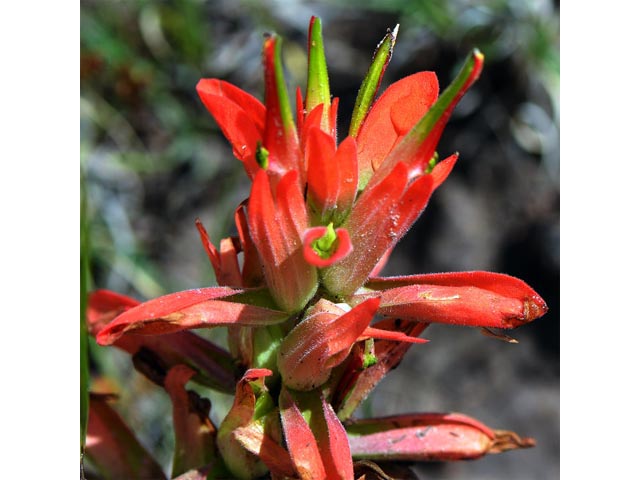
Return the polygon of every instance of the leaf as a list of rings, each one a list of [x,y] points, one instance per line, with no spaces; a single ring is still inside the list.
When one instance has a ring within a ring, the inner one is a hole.
[[[200,336],[188,331],[184,331],[161,335],[125,335],[116,340],[114,345],[132,355],[135,367],[148,378],[162,386],[167,372],[173,365],[185,364],[197,371],[194,381],[223,392],[234,393],[237,372],[233,357],[228,352]],[[118,315],[140,304],[137,300],[108,290],[98,290],[90,293],[88,310],[89,330],[92,335],[96,334]]]
[[[377,290],[377,293],[365,293],[353,296],[352,300],[356,303],[363,299],[379,296],[381,300],[380,313],[387,316],[408,318],[419,321],[494,328],[513,328],[532,321],[546,313],[548,308],[543,299],[529,286],[521,280],[507,275],[488,272],[461,272],[455,273],[431,274],[371,279],[365,287]]]
[[[216,429],[209,417],[210,405],[209,401],[198,396],[195,392],[186,390],[185,385],[196,372],[185,365],[178,365],[170,369],[166,377],[164,385],[171,399],[173,407],[173,420],[175,440],[172,475],[174,477],[190,470],[201,468],[217,459],[217,463],[221,463],[216,444]]]
[[[475,419],[459,414],[423,413],[425,414],[410,414],[369,419],[358,420],[347,425],[347,430],[350,436],[349,440],[353,457],[357,459],[365,459],[395,461],[437,461],[474,459],[489,453],[496,453],[517,448],[527,448],[536,444],[532,439],[520,437],[512,432],[495,431]]]
[[[280,409],[280,415],[289,453],[292,459],[299,476],[302,480],[311,480],[327,478],[327,474],[325,470],[319,448],[313,433],[302,414],[290,392],[286,388],[282,388],[279,401]]]
[[[166,479],[163,470],[140,443],[118,414],[108,403],[112,396],[91,394],[86,449],[86,455],[105,478],[124,479],[145,478]]]
[[[226,287],[210,287],[179,292],[163,296],[141,304],[126,311],[117,317],[113,321],[97,334],[96,339],[100,345],[111,345],[125,334],[154,335],[172,333],[188,329],[216,327],[222,325],[244,325],[248,326],[269,325],[286,320],[288,314],[270,308],[234,302],[234,295],[250,295],[253,291],[245,290],[236,290]]]

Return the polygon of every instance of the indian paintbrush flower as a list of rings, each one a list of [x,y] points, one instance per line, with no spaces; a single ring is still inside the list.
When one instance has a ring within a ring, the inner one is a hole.
[[[180,427],[181,449],[189,438],[201,445],[196,452],[176,454],[181,466],[174,476],[199,467],[241,478],[256,478],[270,471],[273,478],[353,478],[353,459],[383,460],[445,460],[470,458],[533,444],[510,432],[496,431],[460,414],[413,414],[378,419],[354,420],[352,414],[378,382],[400,362],[411,344],[426,342],[418,337],[431,322],[481,327],[514,328],[542,316],[547,310],[544,300],[522,280],[488,271],[378,277],[390,253],[425,208],[433,192],[443,184],[458,159],[457,152],[440,161],[435,147],[455,106],[480,75],[485,57],[477,50],[471,52],[451,85],[441,93],[434,72],[419,72],[395,82],[374,100],[392,54],[399,28],[389,30],[377,48],[358,95],[347,136],[338,142],[337,127],[338,98],[331,98],[320,19],[312,17],[309,30],[306,98],[298,88],[295,111],[291,109],[281,58],[281,39],[275,35],[265,37],[263,52],[265,103],[221,79],[202,79],[195,88],[253,182],[249,196],[235,211],[237,236],[223,239],[217,249],[200,221],[195,222],[219,285],[170,294],[142,303],[107,291],[96,292],[90,299],[90,325],[99,345],[115,345],[132,354],[141,366],[162,366],[157,383],[165,387],[174,402],[174,423]],[[235,389],[235,402],[215,435],[205,409],[192,410],[183,386],[190,379],[230,394]],[[229,353],[211,344],[211,355],[205,355],[208,343],[187,329],[228,327]],[[203,437],[192,430],[203,427]],[[377,315],[383,319],[370,325]]]

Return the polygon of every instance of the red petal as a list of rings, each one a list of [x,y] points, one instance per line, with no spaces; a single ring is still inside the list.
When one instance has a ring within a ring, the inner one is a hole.
[[[214,79],[201,79],[195,88],[204,103],[214,103],[219,100],[218,97],[223,97],[229,99],[243,110],[251,120],[258,131],[263,131],[265,123],[266,108],[258,99],[239,88],[225,81]]]
[[[310,203],[320,224],[328,224],[331,220],[339,224],[351,208],[357,192],[358,169],[356,151],[356,144],[352,137],[345,139],[336,151],[334,139],[318,128],[310,128],[306,151],[308,170],[308,191]]]
[[[201,100],[215,119],[223,133],[232,145],[235,156],[244,163],[245,169],[251,178],[259,168],[255,158],[256,145],[258,141],[262,141],[265,115],[265,107],[254,97],[226,82],[215,79],[201,79],[196,88]]]
[[[303,199],[296,182],[296,172],[291,172],[281,179],[276,192],[278,203],[277,208],[274,202],[266,172],[259,171],[254,181],[248,207],[249,225],[252,238],[259,252],[266,282],[277,304],[287,312],[298,311],[313,295],[317,287],[316,269],[304,260],[301,236],[306,228],[306,211]]]
[[[303,480],[313,480],[327,478],[327,476],[316,440],[311,429],[307,423],[291,395],[286,388],[282,388],[279,401],[282,424],[289,452],[299,476]]]
[[[242,290],[235,290],[225,287],[209,287],[170,294],[146,302],[125,312],[116,318],[96,336],[97,342],[102,345],[112,344],[127,332],[146,335],[163,334],[189,329],[211,327],[222,325],[236,324],[252,326],[275,324],[288,318],[285,313],[269,308],[222,300],[222,298],[244,293]]]
[[[439,86],[437,78],[433,72],[420,72],[404,78],[392,84],[381,96],[373,106],[360,130],[357,138],[359,170],[362,182],[369,179],[373,170],[377,169],[397,142],[415,125],[437,99]]]
[[[320,268],[324,268],[339,262],[352,252],[353,247],[347,230],[340,228],[336,229],[337,241],[337,247],[330,257],[326,258],[320,257],[315,251],[312,246],[313,242],[326,234],[327,227],[315,227],[306,230],[303,236],[304,252],[304,258],[310,264]]]
[[[336,207],[339,185],[340,167],[333,162],[336,151],[335,139],[317,127],[313,127],[308,132],[305,147],[305,160],[307,164],[308,190],[309,199],[314,209],[318,213],[318,217],[322,217],[323,212],[328,212]]]

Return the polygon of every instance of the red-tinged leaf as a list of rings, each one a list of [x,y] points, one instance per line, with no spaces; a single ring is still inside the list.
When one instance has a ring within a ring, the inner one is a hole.
[[[342,362],[348,355],[353,345],[362,334],[375,314],[378,307],[378,302],[362,303],[346,313],[339,307],[322,298],[307,314],[306,318],[295,327],[284,339],[278,357],[278,366],[285,384],[295,390],[308,391],[324,384],[331,374],[331,369]]]
[[[249,200],[248,215],[250,232],[260,256],[266,282],[273,297],[280,308],[291,313],[299,311],[309,300],[317,290],[317,276],[315,268],[304,260],[302,240],[302,235],[306,226],[306,212],[302,195],[296,184],[296,172],[291,172],[281,179],[276,192],[278,204],[274,203],[267,174],[263,170],[256,175]]]
[[[257,142],[262,141],[265,122],[265,107],[257,99],[238,88],[226,82],[215,79],[201,79],[196,87],[201,100],[215,119],[225,136],[232,145],[234,154],[238,159],[242,161],[248,174],[252,178],[259,167],[255,159]]]
[[[250,234],[244,202],[235,210],[235,221],[243,252],[242,281],[242,285],[247,288],[256,287],[260,287],[265,285],[264,275],[261,267],[259,254]]]
[[[126,333],[149,335],[165,334],[195,328],[208,328],[223,325],[243,325],[248,326],[269,325],[286,320],[288,315],[272,308],[234,302],[241,295],[250,294],[250,291],[236,290],[225,287],[210,287],[169,294],[146,302],[128,310],[116,318],[96,335],[96,340],[101,345],[111,345]]]
[[[428,342],[428,340],[403,334],[405,333],[386,330],[370,327],[365,329],[362,335],[358,340],[366,340],[370,338],[381,340],[385,340],[401,342],[405,342],[422,344]]]
[[[263,463],[267,466],[271,475],[280,478],[294,477],[296,473],[290,457],[286,449],[276,442],[265,433],[264,425],[259,421],[254,421],[245,426],[237,428],[233,432],[234,437],[246,450],[259,457]]]
[[[232,393],[235,387],[236,368],[233,359],[229,353],[205,339],[191,332],[185,331],[159,336],[126,335],[118,339],[113,345],[132,355],[136,369],[161,386],[167,371],[175,365],[185,364],[197,371],[194,381],[221,391]],[[98,290],[90,294],[88,312],[90,332],[94,336],[118,315],[140,303],[135,299],[106,290]]]
[[[496,453],[516,448],[532,447],[536,443],[530,438],[521,438],[512,432],[494,431],[480,422],[462,414],[428,414],[412,414],[354,421],[347,426],[347,431],[351,435],[349,439],[353,457],[377,460],[410,461],[436,461],[471,459],[477,458],[488,453]]]
[[[334,243],[335,248],[329,256],[324,258],[317,253],[313,247],[314,242],[326,235],[327,227],[315,227],[306,230],[303,236],[304,252],[304,258],[310,264],[320,268],[325,268],[342,260],[354,250],[347,229],[339,228],[334,231],[337,237]]]
[[[202,244],[209,258],[211,264],[215,272],[217,281],[219,286],[242,287],[242,281],[238,259],[238,238],[226,238],[221,241],[220,251],[218,251],[212,243],[204,226],[200,220],[196,218],[196,226],[199,232]]]
[[[319,448],[313,433],[288,390],[283,387],[280,394],[279,404],[280,406],[280,415],[288,450],[296,470],[301,480],[314,480],[327,478],[327,474],[325,470]]]
[[[111,397],[110,395],[104,395],[90,394],[90,401],[85,454],[105,478],[131,479],[136,478],[166,479],[165,474],[160,466],[137,440],[118,414],[108,403]]]
[[[269,170],[275,172],[280,176],[291,170],[300,171],[302,158],[298,143],[298,139],[290,107],[281,59],[281,39],[274,34],[266,38],[263,47],[263,61],[264,65],[266,120],[264,134],[264,146],[269,152]]]
[[[185,365],[177,365],[168,372],[165,381],[165,387],[173,404],[173,422],[175,438],[175,443],[172,472],[173,477],[193,469],[197,469],[217,460],[220,461],[216,445],[216,429],[209,417],[210,402],[199,397],[195,392],[186,390],[185,385],[196,372]]]
[[[365,286],[370,289],[385,290],[382,294],[381,313],[392,316],[403,316],[408,313],[407,317],[422,321],[430,321],[487,327],[504,328],[512,328],[531,321],[545,314],[548,308],[545,302],[531,287],[521,280],[504,274],[479,271],[475,272],[458,272],[416,275],[384,278],[372,278]]]
[[[324,285],[330,292],[339,296],[345,296],[354,292],[365,282],[376,265],[390,247],[394,245],[398,239],[396,229],[400,220],[396,210],[407,186],[408,178],[408,172],[405,164],[398,164],[397,168],[382,182],[372,189],[366,190],[358,199],[348,218],[342,226],[349,232],[355,250],[343,261],[322,271],[322,277]]]
[[[233,406],[230,410],[220,426],[217,441],[220,452],[229,470],[234,474],[235,478],[255,478],[267,473],[266,466],[261,462],[259,457],[245,448],[234,435],[235,430],[248,425],[253,421],[256,405],[256,396],[250,382],[259,381],[258,389],[265,391],[264,378],[273,374],[269,369],[249,369],[237,384]]]
[[[397,367],[413,343],[381,340],[375,342],[375,352],[377,363],[363,370],[363,359],[352,356],[348,366],[345,370],[335,390],[332,403],[335,407],[339,418],[343,421],[350,417],[356,409],[388,372]],[[413,337],[417,337],[427,328],[427,324],[414,322],[398,319],[385,319],[373,325],[375,329],[387,330]]]
[[[439,86],[437,78],[433,72],[420,72],[404,78],[391,85],[374,104],[361,128],[357,138],[358,147],[359,181],[360,189],[364,188],[374,171],[378,169],[393,148],[425,114],[437,99]]]
[[[329,404],[325,400],[321,394],[322,407],[324,422],[322,433],[319,437],[318,442],[321,455],[327,474],[327,479],[353,480],[354,474],[352,459],[347,434],[344,427]]]

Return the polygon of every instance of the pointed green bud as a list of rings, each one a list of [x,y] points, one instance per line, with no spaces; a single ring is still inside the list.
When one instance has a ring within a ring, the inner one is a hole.
[[[308,114],[318,105],[323,104],[324,108],[322,117],[321,128],[326,131],[329,131],[329,114],[331,102],[328,73],[322,35],[322,26],[321,19],[314,16],[310,20],[308,39],[308,69],[306,99],[305,107]]]
[[[356,137],[371,107],[383,76],[392,55],[399,28],[399,24],[392,30],[388,30],[386,35],[377,47],[374,56],[372,63],[359,90],[354,109],[349,130],[349,136]]]
[[[337,235],[333,227],[332,221],[326,228],[326,234],[316,240],[312,244],[312,248],[321,258],[325,259],[330,257],[332,252]]]
[[[257,143],[255,156],[258,164],[262,169],[267,170],[269,165],[268,156],[269,158],[269,152],[262,144],[259,140]]]

